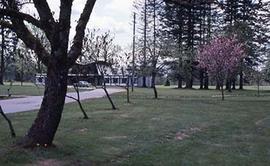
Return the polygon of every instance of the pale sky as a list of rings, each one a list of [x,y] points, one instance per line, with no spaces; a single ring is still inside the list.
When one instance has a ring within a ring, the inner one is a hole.
[[[114,34],[116,43],[124,47],[132,42],[132,24],[131,26],[132,18],[132,6],[133,0],[97,0],[92,14],[90,20],[88,24],[88,28],[92,29],[93,28],[97,28],[103,31],[109,30]],[[76,25],[75,19],[77,21],[83,9],[86,0],[74,0],[73,5],[72,23],[72,27],[71,34],[74,34],[74,29]],[[50,6],[52,10],[56,11],[55,17],[58,18],[59,4],[59,0],[48,0]]]
[[[101,32],[109,30],[114,35],[115,39],[115,43],[121,45],[119,46],[125,47],[132,43],[132,8],[133,0],[97,0],[90,19],[88,24],[88,28],[93,29],[100,29]],[[72,11],[71,40],[72,40],[75,32],[76,20],[78,20],[81,13],[84,7],[86,0],[74,0],[73,5]],[[59,13],[60,0],[47,0],[51,9],[55,13],[53,18],[58,19]],[[36,11],[32,4],[28,6],[24,7],[23,11],[27,13],[36,13]]]

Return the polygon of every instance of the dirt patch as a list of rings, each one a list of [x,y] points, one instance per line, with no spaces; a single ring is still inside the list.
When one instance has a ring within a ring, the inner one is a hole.
[[[195,128],[191,128],[180,131],[175,134],[175,139],[181,141],[187,138],[188,138],[193,135],[199,132],[201,132],[201,129],[196,127]]]
[[[180,141],[185,139],[186,138],[190,137],[190,136],[184,133],[180,132],[176,133],[175,139],[177,140],[181,140]]]

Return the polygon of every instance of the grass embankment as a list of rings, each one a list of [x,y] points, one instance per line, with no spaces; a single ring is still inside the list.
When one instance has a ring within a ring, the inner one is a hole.
[[[110,110],[110,106],[106,98],[93,100],[84,102],[84,106],[91,118],[84,121],[76,103],[66,105],[62,121],[55,138],[56,148],[28,150],[12,147],[14,140],[10,139],[9,132],[4,120],[0,120],[0,165],[36,164],[65,165],[153,165],[167,166],[192,165],[251,165],[263,165],[268,166],[270,162],[270,96],[270,92],[266,91],[263,92],[264,97],[256,97],[256,91],[234,91],[222,101],[218,96],[220,92],[213,90],[185,90],[159,89],[160,99],[152,100],[152,91],[148,89],[136,89],[131,98],[132,104],[126,104],[124,93],[114,95],[113,98],[119,110],[115,111]],[[28,112],[9,115],[13,122],[18,136],[23,136],[35,118],[36,112]]]

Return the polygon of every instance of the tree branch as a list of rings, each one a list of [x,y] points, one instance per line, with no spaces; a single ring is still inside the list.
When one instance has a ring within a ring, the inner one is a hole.
[[[43,46],[38,38],[35,37],[28,29],[24,23],[24,20],[19,18],[13,17],[12,16],[9,18],[12,24],[6,24],[4,21],[2,25],[9,26],[25,44],[28,48],[32,49],[37,55],[40,60],[46,65],[48,65],[48,63],[50,55]],[[6,8],[9,10],[11,10],[19,13],[19,9],[15,0],[8,0],[6,6],[7,4]]]
[[[68,65],[71,66],[77,59],[81,54],[82,44],[83,46],[83,40],[85,33],[85,29],[91,14],[96,0],[87,0],[86,4],[84,8],[83,12],[80,17],[78,23],[76,27],[76,33],[73,40],[73,44],[68,54]]]
[[[26,21],[34,25],[39,28],[41,28],[41,26],[40,21],[33,17],[31,15],[16,11],[17,10],[5,9],[0,9],[0,15],[4,15],[17,18],[17,19],[21,19]]]
[[[50,42],[51,40],[52,42],[54,34],[53,32],[53,28],[55,25],[55,21],[53,17],[52,13],[46,0],[33,0],[35,8],[36,8],[39,14],[40,20],[40,22],[43,28],[42,29],[46,34],[46,35]]]
[[[13,30],[14,30],[14,26],[10,23],[6,21],[0,20],[0,26],[4,26],[2,27],[7,28]]]
[[[66,97],[72,99],[76,101],[78,101],[78,99],[74,97],[67,95],[66,96]]]
[[[38,38],[35,37],[28,29],[24,23],[23,20],[16,19],[12,19],[12,24],[14,27],[14,29],[13,29],[19,38],[24,42],[27,47],[33,50],[41,61],[47,66],[48,64],[49,59],[50,55],[43,46]]]
[[[59,35],[61,43],[60,42],[61,47],[67,47],[68,45],[69,39],[70,27],[70,23],[72,8],[72,4],[73,0],[61,0],[60,8],[59,23],[59,28],[62,30],[59,30]],[[68,48],[64,49],[67,50]]]

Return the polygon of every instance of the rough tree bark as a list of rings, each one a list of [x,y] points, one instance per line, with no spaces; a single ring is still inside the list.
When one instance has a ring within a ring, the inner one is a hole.
[[[45,88],[44,97],[42,102],[41,107],[35,120],[32,126],[23,140],[20,144],[24,147],[33,147],[33,145],[42,146],[46,147],[52,144],[56,131],[60,122],[64,104],[65,103],[65,99],[67,88],[67,75],[68,71],[67,68],[54,69],[56,68],[54,67],[63,65],[62,63],[58,63],[58,65],[54,66],[48,66],[47,79],[47,83],[45,84]]]
[[[60,11],[58,21],[55,20],[46,0],[33,0],[34,5],[38,13],[40,20],[28,14],[22,13],[19,9],[19,5],[20,1],[12,0],[5,0],[1,2],[6,6],[6,9],[0,9],[0,15],[4,15],[9,16],[10,22],[0,21],[0,25],[1,25],[14,31],[17,35],[26,45],[28,47],[34,51],[42,63],[47,66],[47,81],[45,87],[44,97],[37,116],[32,126],[22,141],[18,144],[24,147],[48,146],[52,145],[54,137],[61,119],[67,88],[67,83],[68,69],[75,63],[76,59],[80,56],[84,37],[84,32],[96,0],[87,0],[84,8],[77,23],[75,36],[74,36],[72,45],[69,50],[69,35],[70,31],[72,6],[73,0],[60,0]],[[39,39],[34,36],[28,29],[24,22],[24,20],[43,30],[51,46],[50,54],[41,43]]]

